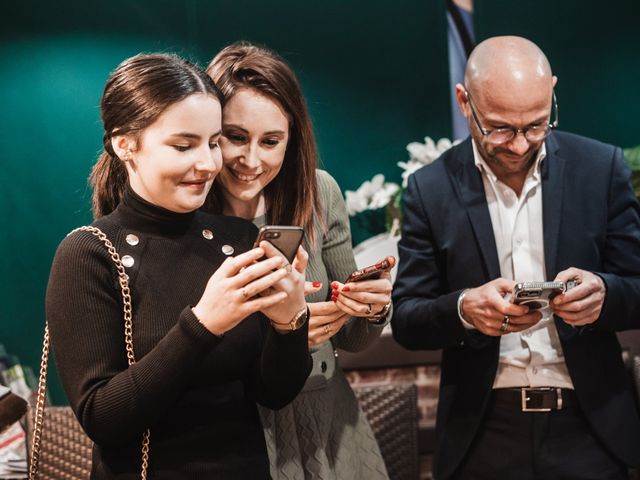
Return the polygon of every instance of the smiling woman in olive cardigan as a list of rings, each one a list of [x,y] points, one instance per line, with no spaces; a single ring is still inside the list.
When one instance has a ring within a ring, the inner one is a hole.
[[[223,134],[220,141],[224,165],[212,189],[207,207],[210,211],[239,216],[260,225],[266,224],[299,225],[305,228],[305,246],[311,254],[305,278],[309,281],[322,283],[314,294],[307,296],[311,315],[309,322],[309,343],[312,351],[313,369],[302,393],[289,405],[279,410],[260,408],[270,456],[272,477],[276,479],[387,479],[387,472],[374,436],[336,360],[335,347],[358,352],[380,336],[390,304],[391,277],[387,272],[379,279],[343,285],[347,278],[356,268],[352,252],[348,218],[340,189],[328,173],[316,169],[317,152],[311,123],[300,87],[294,74],[284,60],[272,51],[245,43],[227,46],[211,62],[208,71],[225,97],[223,112]]]

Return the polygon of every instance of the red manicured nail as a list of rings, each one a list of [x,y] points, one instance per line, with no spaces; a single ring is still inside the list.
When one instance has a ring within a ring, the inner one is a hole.
[[[331,283],[331,287],[334,289],[338,288],[338,282],[334,281]]]
[[[322,282],[313,282],[312,284],[314,288],[318,288],[322,286]]]
[[[337,301],[337,297],[333,297],[330,299],[334,302],[336,302]]]
[[[350,287],[348,286],[344,286],[342,290],[342,291],[347,292],[349,292],[350,291]]]

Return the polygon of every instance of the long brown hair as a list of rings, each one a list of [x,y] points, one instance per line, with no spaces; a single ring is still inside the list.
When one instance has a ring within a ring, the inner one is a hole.
[[[223,95],[223,101],[228,101],[239,89],[248,88],[276,101],[289,116],[289,138],[282,167],[277,176],[265,188],[268,221],[274,224],[295,225],[304,227],[309,243],[314,244],[319,233],[314,220],[314,213],[321,213],[317,190],[316,169],[318,161],[317,149],[312,124],[300,85],[293,71],[284,59],[271,50],[245,42],[237,42],[226,47],[216,55],[207,68],[207,72],[213,79]],[[224,199],[219,182],[215,181],[205,207],[215,213],[222,213]]]
[[[138,135],[151,124],[170,106],[193,94],[200,93],[211,95],[220,100],[221,95],[210,77],[198,67],[174,54],[140,54],[124,60],[110,76],[106,84],[101,100],[101,116],[104,128],[103,145],[104,149],[93,168],[88,181],[93,188],[92,206],[95,219],[111,213],[121,201],[128,179],[126,168],[123,161],[114,152],[111,141],[113,136],[132,133]]]

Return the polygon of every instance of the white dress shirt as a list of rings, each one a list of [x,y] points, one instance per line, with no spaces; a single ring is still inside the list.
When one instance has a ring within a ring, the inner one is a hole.
[[[473,141],[474,163],[481,172],[496,244],[501,276],[518,282],[546,280],[543,233],[542,192],[540,169],[546,155],[546,148],[543,144],[533,165],[527,174],[522,192],[519,198],[512,189],[498,179],[479,153]],[[522,387],[560,387],[574,389],[565,361],[562,348],[551,310],[546,308],[541,311],[542,319],[534,326],[521,332],[501,336],[499,364],[493,388]],[[466,328],[475,328],[463,320]]]

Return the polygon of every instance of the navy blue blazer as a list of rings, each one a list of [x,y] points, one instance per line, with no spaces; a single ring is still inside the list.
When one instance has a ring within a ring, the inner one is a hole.
[[[443,349],[440,393],[436,430],[437,439],[434,473],[437,478],[446,478],[458,467],[471,443],[487,406],[498,365],[499,338],[464,329],[457,313],[457,298],[463,289],[479,286],[500,276],[496,246],[481,175],[474,163],[471,140],[467,139],[412,175],[403,197],[404,220],[399,249],[399,266],[394,288],[394,314],[391,322],[395,340],[408,349]],[[608,292],[600,318],[589,326],[574,329],[559,318],[555,319],[569,372],[581,407],[595,433],[615,456],[628,465],[640,465],[640,420],[629,379],[622,361],[620,346],[615,332],[640,327],[640,208],[630,184],[630,173],[620,148],[568,133],[555,132],[546,139],[547,156],[541,167],[546,280],[553,280],[558,272],[573,266],[594,272],[603,278]]]

